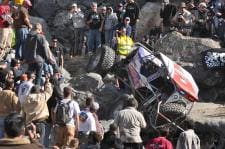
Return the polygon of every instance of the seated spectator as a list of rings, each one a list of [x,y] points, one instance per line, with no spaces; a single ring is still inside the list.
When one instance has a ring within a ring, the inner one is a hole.
[[[191,12],[190,12],[186,9],[186,5],[183,1],[179,6],[179,10],[178,11],[172,20],[173,24],[179,32],[183,34],[184,35],[190,35],[192,28],[192,20],[193,18]]]
[[[157,131],[159,131],[158,134],[158,136],[154,138],[149,140],[145,148],[146,149],[155,149],[155,148],[159,147],[163,149],[173,149],[173,147],[172,143],[168,140],[166,138],[169,134],[169,129],[167,128],[161,128]]]
[[[110,124],[110,126],[109,131],[104,134],[104,138],[101,143],[101,148],[106,149],[110,148],[117,149],[123,149],[123,144],[121,140],[117,137],[118,133],[117,135],[117,126],[114,124]]]
[[[126,28],[124,27],[122,28],[120,29],[122,30],[117,31],[116,37],[116,41],[117,47],[116,51],[119,59],[121,59],[125,57],[131,52],[132,48],[132,47],[134,44],[133,40],[128,36],[126,34]]]
[[[33,143],[30,142],[35,142],[36,136],[35,127],[32,127],[32,130],[28,130],[28,134],[30,139],[24,136],[25,132],[25,121],[21,115],[16,113],[11,113],[5,118],[4,123],[4,128],[6,136],[5,138],[0,139],[0,149],[7,149],[5,148],[13,149],[39,149],[43,147],[39,144]]]
[[[11,63],[11,67],[14,75],[15,81],[16,83],[20,78],[20,76],[24,73],[22,69],[21,68],[21,64],[20,60],[14,59],[12,59]]]
[[[24,61],[28,63],[28,70],[34,72],[36,72],[36,78],[35,82],[37,85],[41,85],[41,80],[43,68],[44,63],[47,61],[51,61],[51,58],[47,41],[45,37],[42,33],[42,26],[40,23],[36,23],[38,24],[35,24],[33,30],[29,33],[27,38],[24,44],[22,51],[22,57]]]

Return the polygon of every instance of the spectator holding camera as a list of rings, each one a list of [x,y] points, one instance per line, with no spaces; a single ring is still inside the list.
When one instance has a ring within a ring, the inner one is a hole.
[[[186,8],[186,4],[183,2],[181,2],[180,6],[179,4],[179,9],[178,11],[172,20],[173,24],[176,28],[178,31],[179,32],[183,34],[184,35],[190,35],[192,29],[192,25],[193,17],[191,13],[192,12],[189,12]]]
[[[95,2],[94,1],[91,5],[91,11],[89,15],[88,14],[86,22],[89,28],[88,39],[88,48],[90,56],[93,52],[95,52],[96,49],[101,46],[101,34],[100,30],[101,30],[102,19],[101,15],[97,12],[97,3]]]

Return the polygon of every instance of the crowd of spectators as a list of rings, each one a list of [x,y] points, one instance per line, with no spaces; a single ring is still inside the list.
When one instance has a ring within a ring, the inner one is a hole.
[[[220,41],[224,42],[225,30],[224,32],[225,24],[225,2],[222,0],[186,0],[182,2],[177,6],[169,2],[169,0],[163,0],[160,12],[160,17],[163,19],[162,24],[162,33],[165,34],[171,31],[175,30],[182,33],[184,35],[199,37],[207,37],[222,40]]]
[[[105,133],[102,125],[99,121],[97,113],[99,109],[99,104],[94,98],[88,97],[84,107],[80,106],[76,100],[75,94],[70,86],[65,87],[61,90],[60,85],[64,80],[62,73],[64,62],[64,51],[59,47],[57,38],[53,37],[50,43],[47,41],[40,23],[32,24],[29,19],[29,5],[22,3],[9,3],[9,1],[2,1],[0,8],[0,38],[0,53],[9,50],[8,57],[0,63],[0,147],[7,148],[56,148],[107,149],[111,148],[120,149],[141,149],[145,146],[148,149],[154,149],[158,147],[169,149],[173,148],[172,143],[166,138],[168,134],[168,129],[161,129],[157,131],[157,137],[150,140],[144,145],[140,134],[141,130],[148,126],[142,113],[137,110],[138,104],[136,100],[133,96],[127,95],[123,95],[124,105],[124,109],[118,112],[108,132]],[[72,58],[77,55],[81,55],[83,50],[88,54],[92,55],[101,44],[105,44],[116,50],[116,53],[121,56],[126,56],[136,40],[136,25],[139,20],[139,8],[137,3],[133,0],[128,0],[118,4],[115,9],[115,14],[112,6],[102,6],[98,9],[98,4],[94,2],[92,3],[88,14],[84,14],[76,3],[72,4],[68,12],[68,19],[72,20],[74,31],[74,35],[73,46],[70,52],[70,57]],[[163,0],[160,16],[163,18],[161,34],[163,35],[172,30],[176,30],[185,35],[204,37],[211,35],[223,41],[224,41],[224,29],[225,9],[224,2],[219,0],[203,1],[187,1],[183,2],[177,7],[169,2],[169,0]],[[200,141],[195,132],[192,124],[187,124],[187,131],[183,132],[178,140],[177,149],[187,149],[191,146],[200,149]],[[148,36],[144,36],[144,41],[148,43]],[[15,50],[12,49],[13,44],[11,39],[15,39],[14,46]],[[88,35],[84,34],[88,28]],[[15,37],[12,36],[14,31]]]

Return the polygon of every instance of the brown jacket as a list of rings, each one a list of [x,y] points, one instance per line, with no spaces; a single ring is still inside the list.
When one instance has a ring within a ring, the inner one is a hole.
[[[48,108],[47,106],[47,102],[51,96],[53,91],[52,88],[52,86],[49,82],[47,85],[46,83],[46,88],[44,92],[39,93],[35,94],[29,94],[26,98],[22,106],[22,108],[26,116],[26,123],[29,123],[36,120],[43,120],[48,118],[49,114]]]
[[[44,148],[40,145],[33,143],[35,144],[31,144],[30,140],[29,140],[26,138],[4,138],[0,139],[0,149],[40,149]]]
[[[4,91],[0,91],[0,116],[3,117],[7,116],[10,113],[15,111],[18,112],[20,111],[20,103],[18,98],[15,93],[16,92],[14,92],[10,90],[2,90]]]

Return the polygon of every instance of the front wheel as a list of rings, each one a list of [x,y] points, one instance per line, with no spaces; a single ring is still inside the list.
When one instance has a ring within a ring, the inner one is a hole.
[[[87,67],[87,72],[94,72],[99,74],[103,76],[106,74],[113,65],[115,61],[115,51],[109,47],[104,45],[103,46],[97,49],[95,54],[90,57]]]

